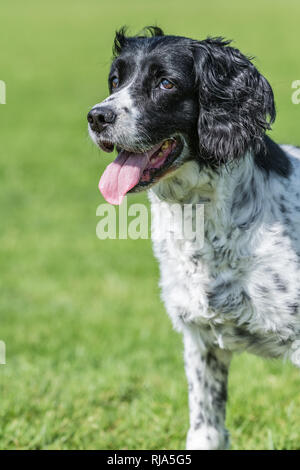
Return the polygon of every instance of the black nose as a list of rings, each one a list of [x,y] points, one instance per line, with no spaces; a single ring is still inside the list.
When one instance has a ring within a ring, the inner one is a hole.
[[[88,121],[92,130],[100,132],[106,127],[114,122],[116,118],[116,114],[115,113],[111,108],[107,107],[103,107],[99,106],[94,108],[88,113],[87,118]]]

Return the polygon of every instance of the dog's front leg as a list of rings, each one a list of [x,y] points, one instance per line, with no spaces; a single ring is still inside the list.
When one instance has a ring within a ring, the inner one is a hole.
[[[200,334],[200,330],[193,330],[184,331],[185,361],[185,366],[188,383],[189,391],[190,425],[187,437],[187,449],[207,450],[228,448],[229,444],[228,434],[225,425],[228,368],[232,354],[218,348],[208,349],[201,340]]]

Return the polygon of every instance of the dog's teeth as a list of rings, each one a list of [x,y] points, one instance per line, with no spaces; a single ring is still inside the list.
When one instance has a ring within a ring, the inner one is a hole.
[[[163,156],[163,152],[161,150],[158,155],[159,159],[160,158]]]
[[[165,141],[161,147],[162,150],[166,150],[169,146],[170,145],[170,141],[168,140],[166,141]]]

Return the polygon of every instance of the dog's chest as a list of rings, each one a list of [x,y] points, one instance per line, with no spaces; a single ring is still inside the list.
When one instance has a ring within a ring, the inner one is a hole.
[[[228,328],[231,322],[222,310],[226,301],[223,295],[232,296],[230,309],[241,309],[241,305],[244,301],[242,283],[243,271],[249,260],[239,260],[227,240],[228,236],[224,233],[220,236],[220,230],[207,226],[198,227],[198,235],[187,239],[183,236],[182,225],[185,220],[184,214],[180,219],[178,212],[167,217],[167,207],[157,205],[153,211],[152,230],[154,252],[160,263],[162,296],[168,311],[177,328],[181,322],[188,323],[196,323],[205,326],[226,324]],[[162,230],[162,222],[163,218],[173,222],[164,225]],[[164,212],[159,217],[159,209]]]
[[[177,223],[165,228],[163,236],[157,236],[157,229],[161,228],[161,215],[159,218],[159,204],[155,204],[152,219],[154,252],[160,263],[162,296],[168,312],[176,329],[181,330],[187,325],[191,326],[196,325],[200,327],[207,342],[231,350],[254,349],[261,354],[276,356],[280,349],[279,343],[291,339],[299,326],[299,315],[296,321],[296,315],[298,311],[299,293],[296,286],[290,282],[293,276],[298,276],[298,261],[289,246],[278,234],[278,229],[267,234],[260,246],[256,246],[255,242],[243,236],[239,230],[226,232],[223,227],[219,227],[215,224],[205,223],[204,239],[187,240],[179,236]],[[281,253],[284,259],[278,257],[276,245],[279,239],[281,243]],[[164,205],[163,210],[165,215],[167,209]]]
[[[233,309],[241,310],[244,299],[242,286],[243,266],[246,266],[247,260],[237,260],[234,252],[227,247],[215,247],[211,241],[176,239],[176,233],[173,229],[167,235],[165,240],[154,240],[154,251],[160,263],[162,295],[168,311],[176,325],[181,322],[189,324],[196,323],[202,326],[221,325],[226,323],[228,327],[231,322],[223,310],[226,303],[228,311],[228,299],[231,295],[230,317]],[[211,233],[209,237],[218,240],[218,235]]]

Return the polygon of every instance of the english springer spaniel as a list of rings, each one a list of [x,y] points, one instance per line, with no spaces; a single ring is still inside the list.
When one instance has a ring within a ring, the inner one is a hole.
[[[232,354],[244,350],[270,358],[286,357],[300,367],[300,149],[292,146],[279,146],[265,135],[276,117],[272,87],[247,57],[221,38],[209,38],[199,41],[183,37],[164,35],[159,27],[149,27],[139,36],[128,36],[124,28],[117,32],[114,43],[114,57],[109,76],[110,96],[92,108],[88,115],[89,133],[94,142],[104,151],[111,152],[116,147],[119,153],[115,161],[108,166],[101,178],[99,187],[106,200],[113,204],[120,204],[125,194],[149,190],[154,234],[162,217],[168,217],[173,203],[181,205],[204,203],[204,243],[169,236],[154,239],[154,251],[160,263],[162,297],[175,328],[184,335],[185,365],[189,389],[190,426],[187,437],[187,449],[223,449],[229,446],[228,432],[224,429],[228,370]]]

